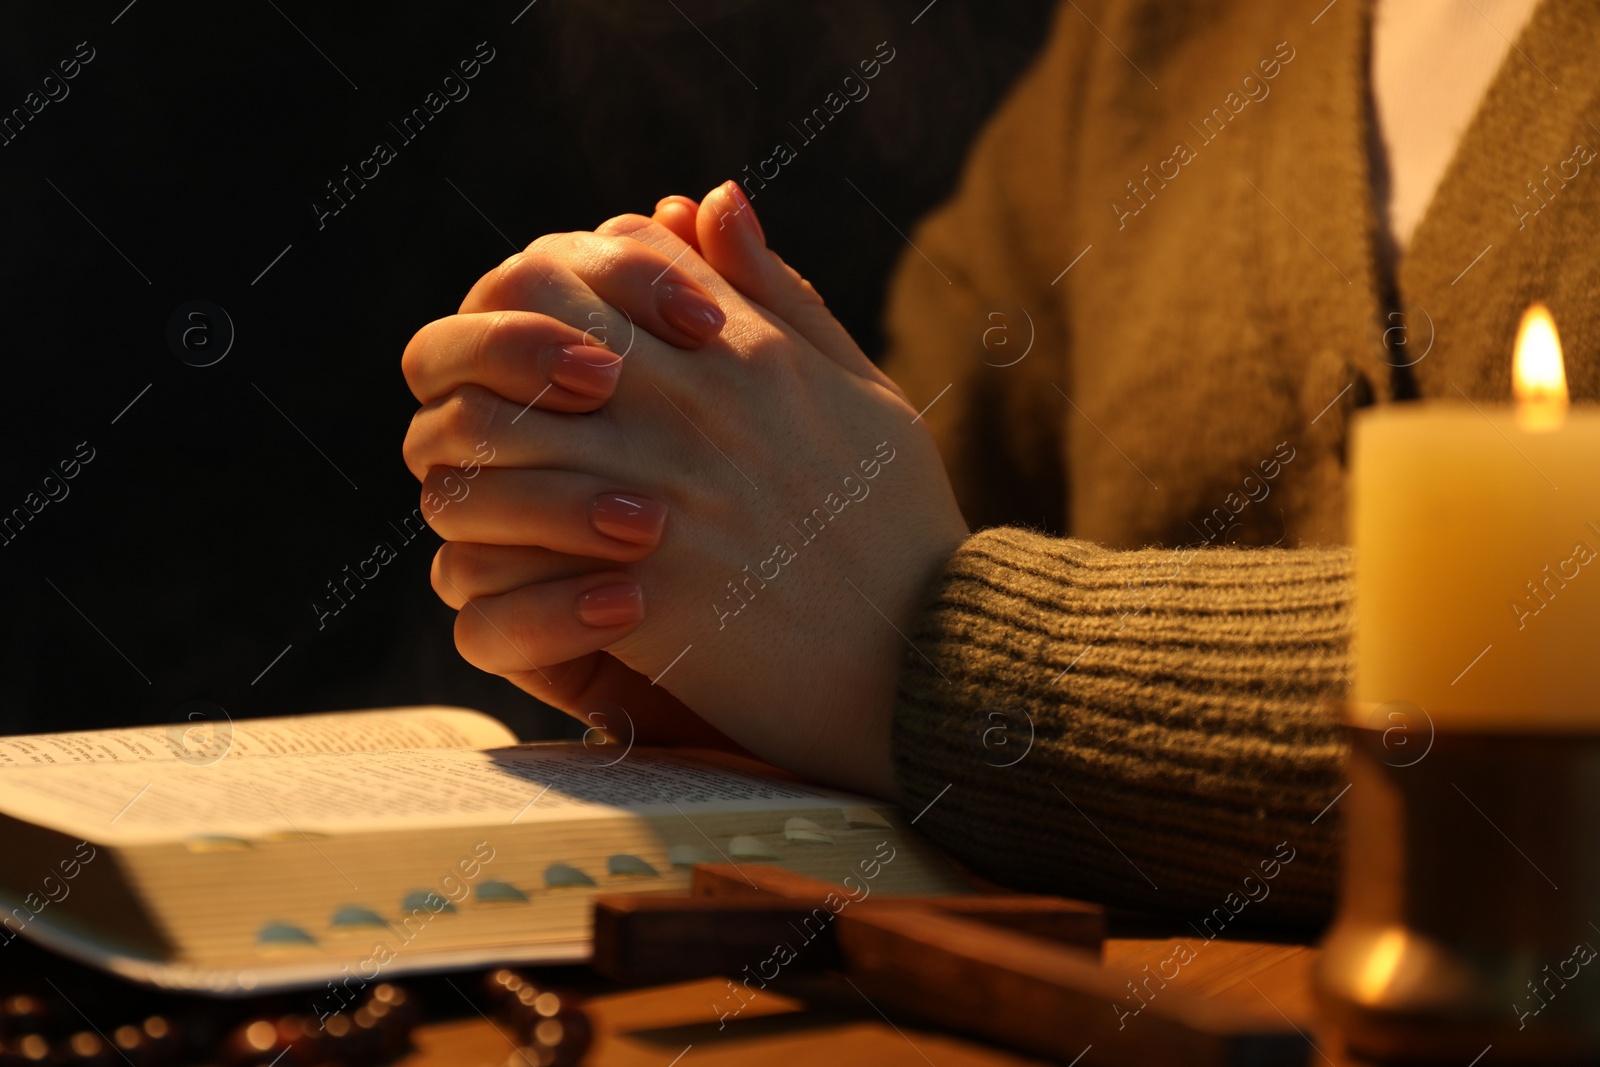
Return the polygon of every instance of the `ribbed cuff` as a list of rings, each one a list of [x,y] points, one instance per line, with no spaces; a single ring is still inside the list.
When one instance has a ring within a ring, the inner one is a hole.
[[[975,534],[948,560],[915,624],[900,672],[891,738],[898,782],[919,830],[984,876],[1008,885],[1181,915],[1204,925],[1204,937],[1228,921],[1304,925],[1325,921],[1331,908],[1338,857],[1336,829],[1344,743],[1327,700],[1344,692],[1349,665],[1350,554],[1346,549],[1181,548],[1117,551],[1010,527]]]

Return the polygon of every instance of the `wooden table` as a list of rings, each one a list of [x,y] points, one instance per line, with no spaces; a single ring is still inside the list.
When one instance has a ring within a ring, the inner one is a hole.
[[[1045,1062],[941,1030],[889,1003],[881,991],[873,1002],[850,978],[835,972],[789,970],[767,990],[750,990],[753,998],[723,1027],[717,1014],[731,1003],[727,980],[718,977],[630,988],[611,983],[586,966],[530,970],[534,982],[584,993],[596,1038],[584,1063],[593,1067],[712,1067],[727,1065],[854,1067],[1001,1067]],[[1172,958],[1180,941],[1195,953],[1155,996],[1178,990],[1235,1006],[1278,1015],[1307,1039],[1305,1062],[1313,1067],[1358,1067],[1360,1062],[1344,1054],[1337,1036],[1318,1023],[1312,991],[1312,970],[1318,951],[1300,944],[1182,936],[1167,921],[1112,911],[1099,959],[1106,969],[1133,977]],[[504,1031],[482,1014],[484,971],[412,977],[401,979],[417,996],[429,1020],[413,1032],[415,1050],[393,1063],[407,1067],[503,1067],[516,1049]],[[127,986],[19,939],[5,947],[0,966],[0,991],[9,986],[47,994],[46,981],[102,1029],[116,1024],[118,1008],[134,1019],[149,1011],[179,1019],[207,1005],[190,999],[185,1006],[157,993]],[[1090,1067],[1098,1057],[1089,1054],[1080,1067]],[[1076,1053],[1070,1045],[1061,1063]]]
[[[585,1064],[597,1067],[742,1067],[746,1065],[812,1067],[1012,1067],[1043,1062],[993,1048],[884,1015],[842,976],[810,976],[786,983],[783,996],[764,991],[722,1029],[713,1005],[724,1000],[726,989],[722,979],[708,979],[629,990],[601,991],[588,1002],[597,1035]],[[1168,985],[1224,1000],[1270,1006],[1308,1036],[1308,1063],[1330,1067],[1356,1067],[1357,1062],[1341,1054],[1336,1037],[1317,1029],[1311,990],[1311,970],[1317,951],[1303,946],[1226,940],[1197,943],[1197,955]],[[486,1019],[471,1017],[423,1026],[416,1035],[417,1052],[398,1062],[408,1067],[501,1067],[515,1047]],[[1132,973],[1172,956],[1174,939],[1109,938],[1104,944],[1105,965]]]

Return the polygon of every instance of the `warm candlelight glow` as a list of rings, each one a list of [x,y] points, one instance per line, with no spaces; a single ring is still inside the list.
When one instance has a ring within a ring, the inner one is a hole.
[[[1388,988],[1396,975],[1406,943],[1405,934],[1400,929],[1392,928],[1385,931],[1373,946],[1357,979],[1356,984],[1363,999],[1369,1002],[1376,1002]]]
[[[1519,425],[1530,431],[1552,430],[1562,424],[1568,404],[1568,394],[1561,347],[1553,319],[1544,303],[1535,302],[1525,311],[1520,324],[1514,355],[1514,391]]]

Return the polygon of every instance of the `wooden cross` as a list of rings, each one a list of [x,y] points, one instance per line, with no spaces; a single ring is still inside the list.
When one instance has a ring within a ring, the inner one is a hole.
[[[784,972],[841,970],[865,996],[944,1027],[1064,1063],[1142,1067],[1302,1067],[1309,1062],[1309,1040],[1282,1015],[1209,999],[1161,982],[1135,1014],[1125,1008],[1138,975],[1108,970],[1099,962],[1107,917],[1099,906],[1054,897],[1014,894],[929,897],[871,896],[854,903],[839,886],[772,867],[699,865],[688,894],[603,895],[595,900],[594,967],[613,981],[653,984],[718,975],[746,983],[780,980]]]

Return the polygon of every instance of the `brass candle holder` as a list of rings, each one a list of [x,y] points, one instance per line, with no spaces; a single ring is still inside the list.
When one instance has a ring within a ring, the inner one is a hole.
[[[1600,1063],[1600,775],[1600,736],[1437,731],[1425,712],[1412,703],[1351,707],[1364,727],[1349,727],[1348,790],[1341,800],[1345,836],[1339,910],[1324,945],[1315,980],[1325,1013],[1353,1055],[1388,1063],[1484,1063]]]

